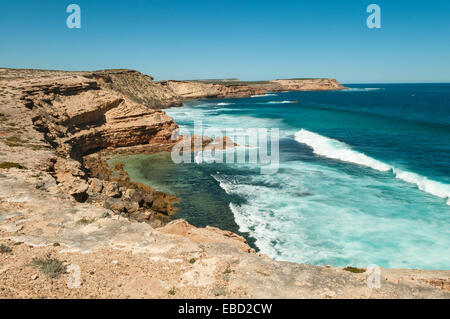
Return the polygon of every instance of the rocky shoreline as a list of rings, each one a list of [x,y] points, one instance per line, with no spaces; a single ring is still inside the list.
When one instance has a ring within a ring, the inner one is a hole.
[[[367,289],[364,274],[355,274],[338,268],[301,265],[274,261],[250,248],[241,236],[212,227],[196,228],[182,220],[170,221],[175,198],[138,183],[132,183],[120,165],[110,169],[105,162],[111,155],[170,151],[176,141],[171,138],[178,125],[160,109],[181,105],[184,100],[205,98],[242,97],[277,91],[343,89],[334,79],[300,79],[251,82],[229,81],[172,81],[154,82],[152,77],[130,70],[110,70],[91,72],[76,72],[0,69],[0,206],[0,242],[3,248],[0,254],[0,298],[113,297],[193,298],[237,297],[310,298],[415,298],[450,298],[450,271],[383,270],[383,283],[380,289]],[[82,286],[76,289],[65,287],[66,271],[51,280],[30,265],[35,258],[64,259],[65,264],[77,264],[81,268]]]

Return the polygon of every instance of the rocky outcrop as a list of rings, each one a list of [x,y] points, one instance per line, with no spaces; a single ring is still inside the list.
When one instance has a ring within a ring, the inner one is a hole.
[[[22,100],[31,113],[31,118],[34,128],[43,134],[44,139],[53,146],[59,156],[50,162],[49,170],[53,175],[60,189],[81,202],[88,200],[123,216],[150,223],[155,226],[164,224],[173,212],[169,198],[165,194],[133,185],[126,176],[122,179],[116,180],[105,173],[102,180],[96,179],[95,170],[90,171],[85,161],[86,156],[103,150],[142,145],[160,145],[159,149],[169,150],[174,141],[170,138],[177,125],[159,107],[174,105],[178,103],[172,92],[168,92],[152,82],[152,78],[134,71],[117,70],[78,74],[64,73],[45,78],[30,85],[24,83],[22,89]],[[143,91],[138,91],[141,84]],[[104,172],[109,171],[103,167]]]
[[[346,88],[339,84],[337,80],[333,79],[325,78],[321,78],[319,79],[287,79],[270,81],[275,85],[273,91],[312,91],[335,90],[340,90]]]
[[[118,215],[135,220],[148,223],[154,227],[158,227],[162,226],[170,221],[170,216],[174,214],[175,210],[172,205],[178,201],[176,197],[153,189],[144,184],[130,181],[127,172],[123,170],[123,164],[119,163],[111,168],[100,154],[84,157],[84,165],[89,171],[91,176],[97,176],[102,178],[89,178],[90,185],[88,189],[89,201],[112,211]]]
[[[253,253],[256,251],[248,245],[245,238],[229,231],[224,231],[218,228],[209,226],[205,228],[197,228],[191,225],[183,219],[179,219],[171,222],[158,230],[163,233],[170,234],[187,238],[199,244],[216,243],[226,243],[233,247],[235,247],[246,253]]]
[[[99,82],[86,79],[85,77],[77,76],[73,78],[61,79],[56,82],[39,84],[24,88],[24,94],[23,99],[28,107],[34,111],[33,124],[37,129],[45,134],[45,138],[57,149],[60,154],[77,158],[110,147],[114,148],[128,146],[169,141],[172,132],[177,126],[164,112],[152,109],[131,100],[127,97],[102,86]]]
[[[79,201],[83,201],[87,199],[87,191],[89,187],[86,177],[85,171],[83,170],[80,162],[74,160],[62,158],[58,157],[53,167],[54,176],[61,189],[66,193],[72,196]]]
[[[170,90],[181,99],[220,98],[225,98],[248,97],[254,95],[264,94],[268,92],[295,91],[339,90],[345,88],[334,79],[330,79],[325,78],[321,79],[293,79],[266,81],[242,82],[238,80],[228,81],[167,81],[159,82],[159,85]]]

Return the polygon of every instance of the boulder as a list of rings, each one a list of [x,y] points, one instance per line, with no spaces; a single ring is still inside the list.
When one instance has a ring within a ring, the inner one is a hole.
[[[99,179],[95,178],[91,178],[89,182],[89,188],[88,192],[91,194],[98,194],[102,192],[104,187],[103,184],[103,182]]]
[[[55,172],[54,174],[57,182],[62,191],[69,194],[74,197],[77,201],[84,202],[87,198],[87,193],[89,185],[85,179],[85,174],[81,167],[80,163],[76,161],[68,159],[58,158],[55,164],[54,168]]]
[[[185,237],[197,243],[205,244],[206,243],[227,243],[247,253],[255,253],[255,250],[249,246],[245,238],[231,232],[221,230],[215,227],[198,228],[189,224],[185,219],[178,219],[169,223],[163,227],[158,229],[158,231],[179,236]]]
[[[140,207],[138,202],[134,201],[123,201],[124,205],[125,208],[128,213],[133,213],[138,211]]]
[[[124,212],[125,210],[125,206],[124,202],[120,199],[114,198],[106,198],[108,199],[104,200],[103,205],[105,208],[111,210],[115,212]]]
[[[120,192],[118,183],[114,182],[108,182],[105,187],[104,190],[105,195],[109,197],[116,198],[122,197],[121,196],[121,192]]]
[[[148,208],[152,207],[153,201],[153,196],[144,190],[130,188],[125,191],[122,197],[126,200],[138,203],[140,207],[144,207]]]
[[[132,201],[139,202],[142,200],[142,196],[141,195],[137,190],[129,188],[123,194],[123,198],[126,200]]]
[[[167,214],[170,212],[169,205],[168,203],[159,198],[158,198],[153,201],[152,208],[154,211],[159,212],[166,214]]]

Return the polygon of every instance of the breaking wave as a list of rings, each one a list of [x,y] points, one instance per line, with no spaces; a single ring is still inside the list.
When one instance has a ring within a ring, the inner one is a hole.
[[[284,101],[270,101],[266,102],[254,103],[257,104],[283,104],[298,103],[298,101],[290,101],[286,100]]]
[[[384,88],[349,88],[345,89],[337,92],[368,92],[373,91],[384,90]]]
[[[265,93],[267,94],[253,95],[250,97],[253,98],[264,97],[271,96],[277,96],[277,94],[269,93]]]
[[[395,177],[409,183],[415,184],[419,189],[432,195],[442,198],[447,199],[447,205],[450,205],[450,185],[428,179],[415,173],[401,170],[390,165],[370,157],[360,152],[353,150],[346,144],[337,140],[333,139],[302,129],[295,134],[295,140],[300,143],[305,144],[312,148],[314,153],[321,156],[367,167],[383,172],[390,171],[395,175]]]
[[[266,103],[271,104],[286,104],[293,103],[297,103],[297,101],[270,101]]]

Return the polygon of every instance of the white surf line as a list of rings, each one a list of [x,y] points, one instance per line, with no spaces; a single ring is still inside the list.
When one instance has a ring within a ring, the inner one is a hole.
[[[446,204],[450,206],[450,185],[435,181],[429,179],[412,172],[404,171],[370,157],[360,152],[353,150],[346,144],[337,140],[333,139],[302,129],[295,134],[295,140],[300,143],[310,146],[315,154],[329,158],[336,159],[342,161],[356,164],[374,169],[380,171],[392,171],[395,177],[409,183],[415,184],[419,189],[430,194],[447,200]]]

